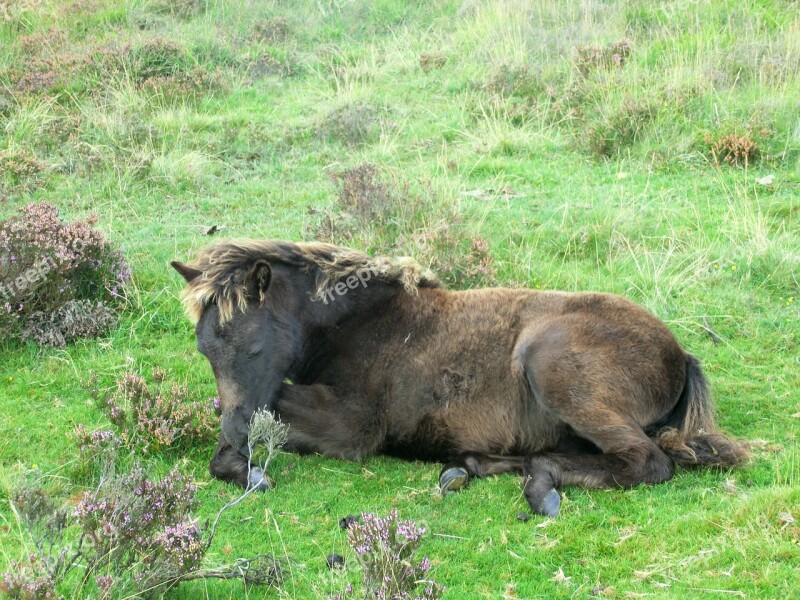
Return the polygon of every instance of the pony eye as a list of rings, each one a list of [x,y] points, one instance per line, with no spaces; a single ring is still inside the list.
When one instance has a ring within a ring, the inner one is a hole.
[[[248,352],[247,355],[248,358],[254,358],[258,356],[262,353],[263,349],[263,347],[258,347],[260,348],[255,348]]]

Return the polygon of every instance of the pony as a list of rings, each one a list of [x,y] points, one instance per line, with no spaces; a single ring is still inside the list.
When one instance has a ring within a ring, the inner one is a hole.
[[[458,491],[475,479],[508,472],[523,475],[523,492],[533,512],[554,517],[560,510],[562,485],[602,488],[657,484],[672,478],[676,465],[730,467],[741,464],[748,456],[743,446],[718,431],[706,380],[697,358],[683,350],[667,327],[643,308],[621,297],[603,293],[573,293],[502,288],[448,291],[434,274],[409,258],[373,257],[358,251],[328,244],[261,241],[226,241],[204,248],[191,264],[171,263],[187,282],[181,298],[196,327],[197,348],[210,361],[222,406],[221,436],[209,470],[214,477],[246,486],[264,485],[264,474],[250,466],[247,442],[249,421],[255,410],[268,409],[289,426],[287,450],[357,461],[378,453],[409,459],[443,463],[438,484],[443,494]]]

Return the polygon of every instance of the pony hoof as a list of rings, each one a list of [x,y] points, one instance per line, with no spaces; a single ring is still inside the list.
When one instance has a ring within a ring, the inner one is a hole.
[[[254,489],[258,491],[265,491],[271,489],[272,486],[270,481],[261,468],[252,468],[249,473],[248,486],[249,489]]]
[[[458,491],[468,483],[469,475],[466,469],[459,467],[451,467],[440,474],[439,482],[441,494],[444,495]]]
[[[561,498],[557,490],[552,488],[545,496],[542,502],[542,506],[539,512],[544,515],[550,517],[555,517],[559,514]]]

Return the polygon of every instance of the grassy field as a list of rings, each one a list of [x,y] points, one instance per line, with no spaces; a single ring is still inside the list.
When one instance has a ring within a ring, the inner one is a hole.
[[[736,471],[679,471],[669,484],[622,491],[567,489],[560,517],[519,522],[515,515],[527,509],[518,478],[502,476],[443,499],[437,493],[438,466],[379,457],[357,464],[316,457],[280,456],[273,469],[276,490],[251,497],[228,513],[210,555],[219,561],[264,551],[291,558],[291,576],[282,590],[244,589],[236,582],[186,584],[168,597],[325,598],[359,576],[356,567],[332,574],[325,556],[335,551],[355,565],[337,520],[358,511],[388,512],[392,507],[429,528],[420,552],[432,559],[432,577],[447,586],[446,598],[635,597],[796,598],[800,584],[800,311],[800,13],[790,0],[455,1],[323,0],[303,2],[211,0],[0,0],[0,221],[31,201],[49,201],[68,219],[97,215],[99,227],[121,248],[134,273],[121,326],[106,338],[51,351],[0,339],[0,568],[26,554],[25,538],[8,504],[10,491],[25,470],[37,465],[56,485],[72,495],[91,482],[73,478],[75,451],[68,434],[77,423],[100,427],[104,422],[81,383],[93,369],[108,387],[128,368],[164,367],[203,397],[216,395],[212,372],[199,352],[177,296],[183,283],[168,263],[216,240],[205,233],[216,224],[222,237],[321,239],[375,252],[411,255],[435,268],[451,286],[512,285],[543,289],[608,291],[628,296],[660,316],[706,367],[723,430],[754,443],[751,465]],[[210,446],[154,457],[163,472],[176,462],[200,485],[201,518],[210,517],[238,492],[207,474]]]

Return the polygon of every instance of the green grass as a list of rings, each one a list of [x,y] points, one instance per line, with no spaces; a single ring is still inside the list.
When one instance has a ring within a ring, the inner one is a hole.
[[[310,1],[305,3],[141,0],[79,0],[65,3],[16,2],[8,19],[0,19],[0,160],[23,152],[42,163],[36,174],[0,173],[0,220],[30,201],[49,200],[69,219],[92,214],[130,262],[134,279],[122,324],[109,338],[46,351],[0,340],[0,565],[25,554],[24,539],[7,500],[15,481],[34,463],[66,490],[87,484],[69,481],[75,452],[68,435],[75,423],[104,424],[80,383],[93,369],[108,386],[132,363],[165,367],[200,394],[215,395],[211,370],[194,348],[193,333],[177,299],[182,284],[168,264],[213,241],[203,233],[213,224],[223,227],[222,236],[311,239],[325,210],[337,212],[336,187],[329,175],[365,162],[379,164],[399,191],[409,186],[382,225],[333,230],[333,238],[372,251],[402,250],[430,263],[438,257],[413,243],[444,222],[457,241],[476,236],[488,240],[496,282],[546,289],[607,291],[630,296],[666,321],[689,351],[700,357],[712,382],[721,426],[736,437],[760,441],[750,466],[731,472],[681,471],[668,484],[623,491],[567,489],[562,514],[555,520],[516,521],[526,506],[516,477],[480,481],[462,493],[443,499],[436,494],[437,466],[377,457],[358,464],[315,457],[281,456],[274,468],[277,490],[249,498],[230,513],[210,554],[220,560],[267,551],[292,557],[292,577],[280,593],[221,582],[189,585],[168,596],[324,598],[358,576],[337,519],[361,511],[387,512],[392,507],[430,528],[421,551],[432,558],[434,578],[448,586],[447,598],[620,597],[789,597],[796,594],[800,514],[800,360],[800,113],[800,17],[791,1],[437,2]],[[210,479],[206,466],[213,447],[157,457],[164,471],[177,460],[200,484],[201,518],[211,517],[237,490]],[[755,143],[758,151],[731,164],[712,152],[712,143],[730,134]],[[344,554],[353,564],[344,575],[331,575],[324,563],[329,552]],[[579,49],[591,46],[600,59],[582,71],[575,62]],[[631,55],[617,63],[609,49],[627,38]],[[438,67],[420,68],[422,53],[438,56]],[[769,173],[776,177],[769,187],[757,182]],[[714,345],[705,325],[721,339]]]

